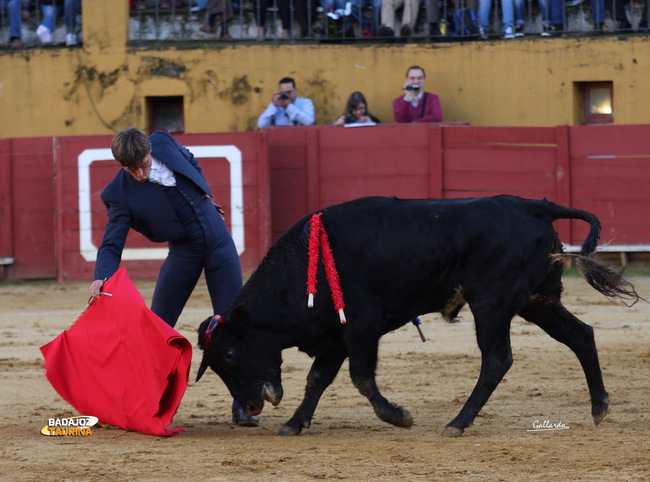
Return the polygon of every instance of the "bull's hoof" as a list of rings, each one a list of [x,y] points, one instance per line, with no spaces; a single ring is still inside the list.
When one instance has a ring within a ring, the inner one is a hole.
[[[599,425],[602,420],[607,416],[609,409],[609,399],[607,398],[603,400],[603,401],[596,405],[592,406],[592,415],[595,425]]]
[[[441,436],[446,437],[458,437],[462,435],[464,431],[463,429],[456,427],[451,426],[447,426],[442,433]]]
[[[282,426],[277,435],[282,436],[295,436],[300,434],[302,429],[300,428],[302,427],[294,427],[287,424],[286,424]]]
[[[388,409],[379,410],[375,410],[378,417],[383,421],[399,427],[408,428],[413,425],[413,418],[407,410],[394,404],[391,404]]]
[[[407,428],[412,427],[414,422],[412,416],[407,410],[403,409],[403,415],[401,419],[394,425],[401,427]]]

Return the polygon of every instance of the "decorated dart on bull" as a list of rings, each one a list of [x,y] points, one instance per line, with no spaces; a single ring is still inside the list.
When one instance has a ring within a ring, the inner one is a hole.
[[[420,317],[416,317],[410,322],[416,327],[422,342],[426,342],[426,339],[420,327],[421,323],[421,320],[418,318]]]

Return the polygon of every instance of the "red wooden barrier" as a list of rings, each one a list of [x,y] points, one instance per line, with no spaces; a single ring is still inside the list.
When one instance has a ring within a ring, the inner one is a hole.
[[[603,228],[601,236],[602,243],[612,243],[605,249],[617,251],[620,245],[635,246],[646,251],[650,249],[650,222],[648,217],[650,192],[648,188],[650,177],[650,148],[647,141],[650,137],[650,126],[605,126],[575,127],[570,129],[571,161],[571,180],[572,202],[574,206],[593,212],[600,218]],[[586,232],[586,228],[582,226],[576,230],[582,237]]]
[[[267,131],[271,172],[273,215],[273,240],[305,214],[328,205],[367,195],[389,195],[418,198],[425,197],[450,198],[487,196],[504,193],[539,199],[544,198],[566,205],[587,209],[600,217],[603,225],[603,241],[612,243],[603,250],[618,251],[650,251],[650,223],[643,217],[650,207],[650,194],[644,187],[650,179],[650,149],[644,141],[650,136],[650,126],[594,126],[543,128],[469,127],[440,124],[418,125],[386,124],[371,127],[347,128],[330,126],[275,128]],[[556,227],[564,243],[575,246],[581,244],[588,231],[583,222],[557,221]]]
[[[410,125],[390,124],[376,126],[347,128],[330,126],[275,128],[266,131],[268,141],[273,213],[272,226],[273,238],[277,239],[287,228],[307,213],[338,202],[369,195],[394,195],[400,197],[440,197],[442,182],[442,126],[433,124],[414,129]]]
[[[0,157],[0,186],[3,193],[0,198],[0,211],[2,218],[0,222],[0,242],[1,256],[13,257],[14,262],[7,270],[11,278],[52,278],[56,276],[54,224],[53,219],[55,202],[54,193],[54,180],[52,158],[52,138],[3,139]]]

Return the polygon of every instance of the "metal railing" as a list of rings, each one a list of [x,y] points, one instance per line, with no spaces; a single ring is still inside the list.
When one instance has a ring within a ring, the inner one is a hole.
[[[164,8],[157,4],[131,13],[130,41],[134,43],[173,41],[212,41],[305,42],[432,42],[503,38],[502,23],[502,0],[492,0],[489,24],[483,36],[458,30],[454,13],[463,7],[475,11],[477,20],[480,2],[491,0],[413,0],[417,6],[411,34],[407,37],[400,36],[399,26],[391,26],[394,36],[382,37],[379,32],[381,23],[380,0],[374,2],[379,7],[373,7],[373,0],[351,0],[347,6],[344,0],[285,0],[232,0],[233,12],[232,19],[220,12],[215,15],[214,29],[201,27],[208,24],[210,15],[197,0],[189,0],[187,5]],[[589,36],[603,34],[647,33],[650,0],[602,0],[596,5],[604,11],[593,12],[590,0],[561,0],[563,23],[551,31],[551,36]],[[524,6],[523,36],[544,34],[543,22],[551,15],[542,15],[539,0],[515,0]],[[602,28],[595,28],[592,19],[595,15],[602,15]],[[401,7],[394,16],[398,22],[401,17]],[[431,18],[439,18],[437,25],[430,22]],[[546,10],[550,9],[551,0],[546,0]],[[161,28],[161,21],[168,24]],[[435,7],[437,16],[431,13]]]
[[[463,7],[475,11],[478,23],[480,6],[488,0],[412,0],[417,6],[412,28],[409,37],[401,36],[398,25],[389,26],[396,32],[389,36],[381,36],[381,0],[322,0],[323,4],[318,0],[222,0],[216,3],[228,7],[226,12],[213,8],[211,0],[133,0],[129,18],[129,41],[130,45],[160,44],[171,42],[288,42],[292,43],[359,42],[432,42],[500,39],[504,37],[502,26],[503,0],[492,0],[488,26],[483,26],[483,35],[456,28],[456,12]],[[511,0],[523,4],[524,20],[522,32],[524,36],[539,35],[558,36],[590,36],[602,34],[642,34],[648,32],[650,0],[601,0],[596,3],[597,10],[593,12],[590,0],[562,0],[562,24],[555,28],[545,29],[543,25],[551,15],[542,15],[539,0]],[[21,18],[21,47],[36,47],[44,45],[35,33],[43,18],[40,0],[0,0],[0,48],[11,47],[10,31],[9,2],[16,1],[27,7],[30,19]],[[62,10],[52,34],[52,46],[66,45],[64,16]],[[81,42],[81,15],[77,22],[77,31]],[[595,17],[602,19],[602,25],[593,26]],[[399,21],[403,12],[400,7],[394,18]],[[549,11],[552,0],[541,1]],[[430,21],[437,16],[437,24]]]

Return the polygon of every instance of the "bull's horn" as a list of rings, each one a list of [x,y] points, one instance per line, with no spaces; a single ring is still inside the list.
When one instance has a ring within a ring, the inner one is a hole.
[[[207,369],[209,364],[208,363],[207,357],[205,353],[204,354],[201,363],[196,376],[195,383],[198,382],[203,375]]]
[[[267,382],[262,386],[263,392],[263,396],[265,400],[270,402],[275,406],[279,405],[283,397],[283,392],[282,387],[274,388],[271,384]]]

